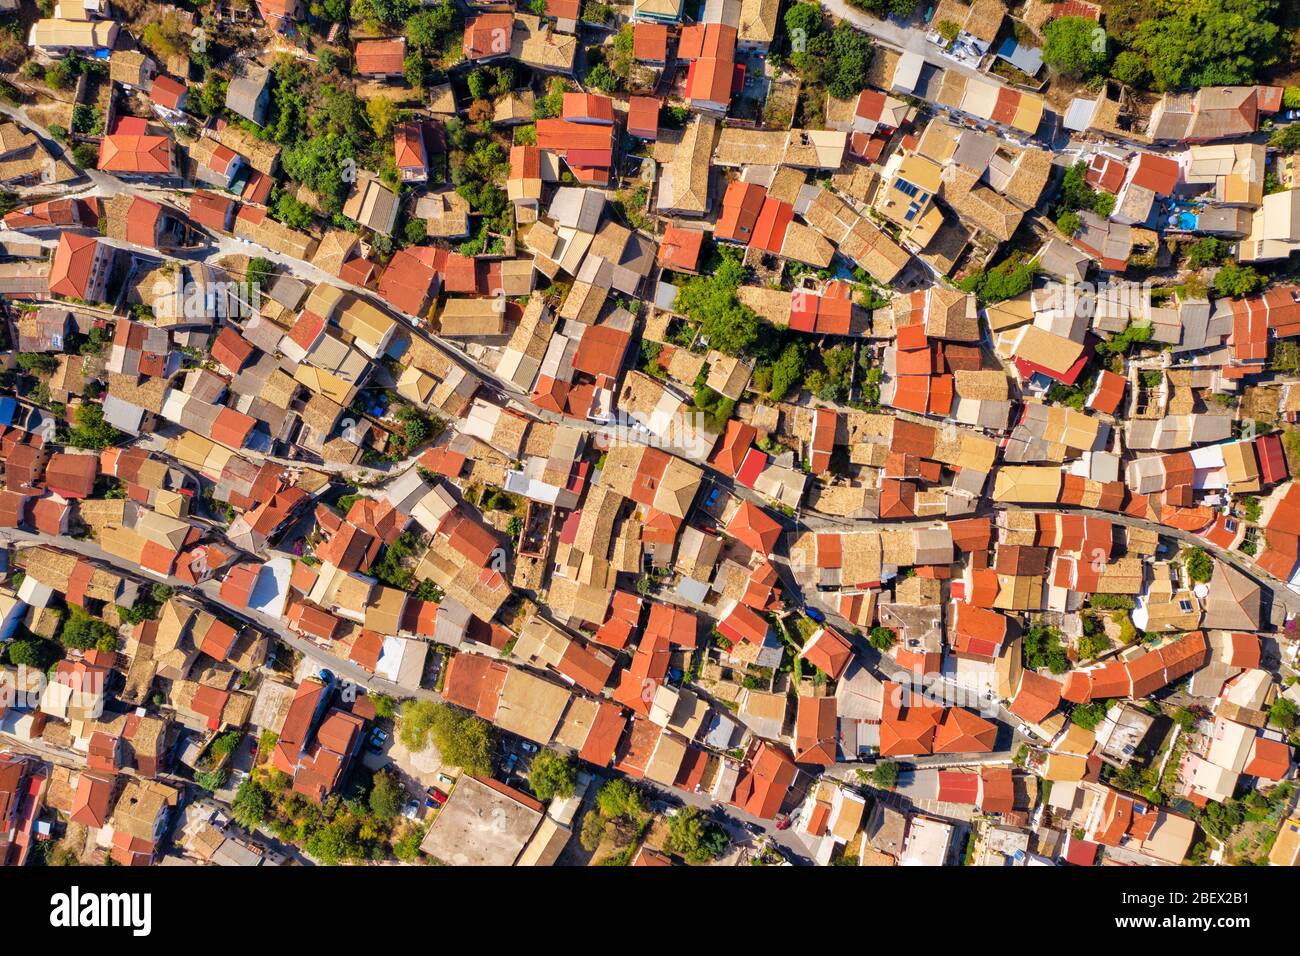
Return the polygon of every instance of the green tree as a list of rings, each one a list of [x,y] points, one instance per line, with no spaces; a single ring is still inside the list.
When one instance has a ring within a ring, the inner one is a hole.
[[[1252,294],[1267,285],[1268,279],[1249,266],[1242,266],[1235,263],[1228,263],[1221,267],[1215,275],[1214,282],[1215,291],[1221,296],[1230,297],[1242,297]]]
[[[396,701],[391,696],[381,693],[371,693],[369,696],[375,708],[376,716],[380,719],[392,719],[396,711]]]
[[[877,760],[871,772],[872,781],[878,788],[886,790],[893,790],[897,785],[899,777],[899,768],[897,763],[887,760]]]
[[[1071,721],[1088,730],[1092,730],[1104,719],[1109,707],[1109,701],[1096,700],[1088,703],[1075,706],[1070,713]]]
[[[1214,566],[1213,559],[1205,550],[1199,547],[1191,547],[1184,555],[1184,565],[1191,580],[1196,583],[1209,582],[1213,574]]]
[[[569,757],[560,754],[553,750],[545,749],[534,755],[529,769],[528,778],[530,787],[536,796],[545,803],[557,797],[569,797],[575,792],[577,780],[577,768]]]
[[[1070,668],[1059,630],[1045,625],[1037,624],[1030,627],[1025,633],[1022,644],[1022,653],[1025,666],[1031,669],[1047,668],[1054,674],[1063,674]]]
[[[728,250],[722,253],[717,268],[711,275],[694,277],[686,281],[679,289],[676,300],[676,309],[701,325],[701,330],[712,347],[731,355],[745,355],[757,344],[760,334],[760,320],[752,310],[740,303],[736,297],[736,291],[744,280],[745,270],[737,255]]]
[[[619,87],[619,79],[605,63],[597,63],[588,73],[586,80],[589,87],[607,94],[613,94]]]
[[[254,830],[266,820],[271,808],[270,796],[263,787],[250,777],[244,780],[237,790],[231,805],[232,816],[236,822],[250,831]]]
[[[469,773],[481,776],[490,775],[495,748],[494,729],[484,720],[452,706],[428,700],[404,702],[398,727],[400,740],[411,750],[417,752],[425,750],[431,740],[447,763],[460,767]]]
[[[15,638],[3,646],[10,664],[17,666],[22,666],[42,671],[46,670],[54,663],[58,656],[55,647],[51,642],[34,637],[30,638]]]
[[[1067,211],[1059,216],[1056,223],[1058,230],[1067,237],[1071,237],[1078,231],[1082,224],[1081,220],[1077,213],[1071,211]]]
[[[633,783],[622,777],[614,777],[607,781],[598,792],[596,800],[601,816],[611,819],[622,817],[637,819],[647,811],[643,794]]]
[[[868,634],[868,640],[872,647],[883,652],[893,647],[897,640],[897,634],[891,629],[881,625],[876,625],[871,628]]]
[[[798,53],[798,45],[806,43],[808,39],[824,32],[824,15],[820,4],[808,2],[796,2],[786,12],[783,19],[787,34],[792,46]]]
[[[793,391],[797,390],[804,377],[806,356],[806,351],[802,342],[792,341],[785,346],[776,362],[772,365],[769,394],[769,398],[774,401],[782,401]]]
[[[374,775],[373,785],[368,798],[368,805],[374,814],[384,820],[392,820],[400,814],[406,798],[405,788],[395,775],[384,770]]]
[[[393,853],[396,858],[404,862],[414,862],[421,859],[420,846],[427,832],[427,827],[417,827],[408,831],[392,844]]]
[[[1042,52],[1044,62],[1062,74],[1078,79],[1098,75],[1105,70],[1108,57],[1106,32],[1094,21],[1088,18],[1073,16],[1064,16],[1048,21],[1043,30],[1045,40]]]
[[[409,45],[422,51],[431,52],[436,51],[457,25],[460,17],[453,0],[440,0],[436,4],[424,7],[406,20],[405,32]]]
[[[587,852],[593,852],[599,847],[608,826],[608,821],[598,812],[588,811],[584,816],[579,835],[579,843]]]
[[[832,96],[841,99],[849,99],[867,87],[867,76],[873,53],[871,36],[859,30],[847,20],[841,20],[831,33],[831,58],[827,87]]]
[[[1116,55],[1111,65],[1110,72],[1111,77],[1120,83],[1133,88],[1144,88],[1150,83],[1150,72],[1145,61],[1142,56],[1131,50],[1123,50]]]
[[[269,260],[261,256],[251,258],[246,266],[245,277],[248,283],[256,286],[264,291],[270,287],[274,273],[274,264]]]
[[[1227,254],[1229,246],[1225,241],[1214,237],[1207,236],[1196,241],[1188,250],[1188,265],[1194,269],[1201,269],[1221,262]]]
[[[116,649],[118,637],[113,628],[77,605],[69,605],[69,612],[62,625],[57,639],[67,648],[85,650],[112,643],[111,649]]]
[[[1268,144],[1283,153],[1289,154],[1300,151],[1300,123],[1292,122],[1276,130],[1271,134]]]
[[[1276,63],[1279,56],[1279,28],[1274,19],[1278,11],[1278,0],[1148,0],[1152,15],[1139,24],[1130,38],[1132,50],[1146,59],[1155,90],[1246,84],[1253,81],[1258,70]]]
[[[729,840],[725,831],[714,823],[697,806],[684,806],[671,818],[667,843],[669,849],[682,855],[688,862],[697,864],[709,862],[722,856],[729,846]]]
[[[1269,723],[1289,733],[1297,727],[1297,707],[1294,701],[1286,697],[1278,697],[1270,707],[1269,716]]]

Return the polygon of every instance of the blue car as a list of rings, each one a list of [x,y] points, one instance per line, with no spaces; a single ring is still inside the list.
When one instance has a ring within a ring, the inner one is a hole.
[[[820,611],[812,607],[805,607],[804,611],[807,616],[815,622],[822,623],[825,621],[825,615]]]

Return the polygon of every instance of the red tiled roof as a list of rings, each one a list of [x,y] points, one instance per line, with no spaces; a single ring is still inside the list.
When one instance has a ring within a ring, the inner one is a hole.
[[[694,272],[697,268],[705,234],[702,230],[682,227],[671,221],[667,226],[658,251],[658,261],[661,266],[682,271]]]
[[[228,230],[231,220],[231,211],[234,205],[234,200],[205,190],[197,190],[190,195],[189,215],[194,222],[207,228],[222,231]]]
[[[1249,758],[1242,772],[1247,775],[1272,780],[1283,780],[1290,771],[1292,761],[1291,747],[1285,742],[1257,736],[1253,742]]]
[[[250,343],[232,326],[223,326],[213,342],[210,350],[212,357],[232,372],[239,372],[255,351],[255,347]]]
[[[575,121],[586,120],[612,124],[614,120],[613,100],[609,97],[597,94],[578,92],[565,92],[563,96],[562,117],[567,120]]]
[[[656,139],[658,135],[660,110],[662,102],[658,97],[646,96],[631,96],[629,102],[627,124],[627,132],[634,136],[649,139]]]
[[[1062,687],[1060,682],[1029,670],[1023,670],[1019,688],[1008,708],[1011,712],[1031,723],[1038,724],[1058,706],[1061,697]]]
[[[505,55],[509,55],[514,22],[513,13],[485,13],[474,17],[467,22],[464,28],[462,50],[465,57],[471,60]]]
[[[789,203],[774,199],[769,196],[765,201],[754,228],[754,235],[750,245],[756,247],[772,254],[780,254],[786,232],[793,218],[793,206]]]
[[[157,230],[163,214],[163,208],[159,203],[137,196],[132,199],[127,216],[126,240],[130,243],[151,248],[157,248]]]
[[[633,50],[635,59],[640,61],[661,62],[666,60],[669,35],[668,27],[663,24],[638,22],[633,25]]]
[[[765,555],[771,554],[775,548],[781,532],[781,525],[758,506],[745,499],[741,504],[727,525],[726,532],[748,546],[753,550]]]
[[[99,473],[99,461],[96,455],[78,455],[59,452],[51,455],[46,466],[45,481],[47,488],[65,498],[87,498],[93,493],[95,481]]]
[[[164,136],[115,133],[102,138],[97,168],[103,171],[163,175],[170,174],[172,167],[172,145],[170,139]]]
[[[174,110],[179,109],[181,100],[187,91],[187,87],[178,80],[164,74],[160,74],[154,78],[149,94],[150,100],[163,108]]]
[[[728,186],[723,198],[721,214],[715,229],[715,238],[737,242],[747,245],[751,242],[760,213],[765,208],[766,190],[756,183],[733,180]]]
[[[786,793],[794,782],[798,770],[789,756],[772,744],[762,742],[751,764],[743,770],[737,782],[731,803],[759,819],[774,819],[779,812]]]
[[[60,237],[52,259],[48,279],[50,293],[71,298],[87,299],[92,268],[99,249],[99,241],[94,237],[64,231]]]
[[[1133,184],[1149,189],[1158,194],[1167,196],[1172,194],[1177,186],[1180,174],[1179,164],[1170,158],[1149,153],[1142,153],[1133,167],[1130,180]]]
[[[832,628],[824,627],[813,635],[802,651],[802,657],[832,679],[838,679],[848,667],[853,657],[853,650],[848,640]]]
[[[379,75],[403,73],[406,52],[406,37],[388,39],[358,40],[355,45],[354,58],[357,72],[362,75]]]

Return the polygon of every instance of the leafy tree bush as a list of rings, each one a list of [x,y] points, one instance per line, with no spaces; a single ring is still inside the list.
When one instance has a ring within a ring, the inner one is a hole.
[[[1242,266],[1235,263],[1227,263],[1215,275],[1214,284],[1215,290],[1219,295],[1229,297],[1242,297],[1252,294],[1267,285],[1268,279],[1249,266]]]
[[[232,815],[236,822],[248,830],[254,830],[266,820],[271,806],[271,801],[268,793],[262,786],[250,777],[244,780],[240,785],[231,804]]]
[[[55,643],[34,637],[20,637],[12,640],[3,646],[10,665],[23,666],[36,670],[45,671],[60,657]]]
[[[99,648],[103,650],[117,650],[118,638],[116,631],[103,621],[89,613],[77,605],[69,605],[69,612],[62,625],[57,639],[67,648],[85,650],[92,648]]]
[[[589,811],[584,816],[582,825],[580,829],[579,838],[580,845],[588,852],[594,852],[598,847],[607,829],[607,821],[599,812]]]
[[[1214,265],[1222,261],[1227,254],[1229,248],[1228,243],[1215,237],[1206,236],[1191,245],[1188,251],[1188,265],[1194,269],[1199,269]]]
[[[1257,70],[1275,63],[1278,58],[1279,27],[1273,19],[1280,9],[1277,0],[1150,0],[1153,15],[1139,24],[1130,38],[1131,50],[1144,57],[1151,74],[1153,87],[1160,91],[1192,87],[1249,84],[1254,80]]]
[[[1300,123],[1292,122],[1274,131],[1269,138],[1269,145],[1286,154],[1300,151]]]
[[[1213,559],[1205,550],[1199,547],[1191,547],[1184,556],[1184,564],[1190,579],[1196,583],[1208,582],[1212,576],[1214,568]]]
[[[1074,211],[1067,211],[1059,216],[1056,223],[1058,229],[1065,237],[1071,237],[1078,231],[1082,224],[1080,217]]]
[[[547,802],[557,797],[567,797],[572,795],[576,789],[577,769],[571,759],[553,750],[545,749],[534,755],[528,773],[529,785],[538,799]]]
[[[760,319],[753,311],[738,301],[736,291],[744,280],[745,271],[738,256],[728,250],[720,254],[718,267],[709,275],[692,277],[681,286],[676,297],[675,309],[700,324],[703,333],[711,346],[729,355],[744,355],[757,345],[760,333]]]
[[[794,390],[798,388],[804,377],[806,354],[804,344],[793,341],[786,345],[776,362],[772,365],[770,373],[770,387],[767,396],[774,401],[782,401]]]
[[[381,819],[392,820],[400,814],[406,796],[404,787],[395,775],[384,770],[374,775],[372,788],[368,798],[368,804],[372,812]]]
[[[690,863],[707,863],[723,855],[729,845],[729,839],[725,831],[714,823],[697,806],[685,806],[671,819],[667,844],[670,849],[680,854]]]
[[[827,87],[832,96],[842,99],[850,99],[867,87],[866,78],[873,54],[873,44],[870,36],[859,30],[846,20],[841,20],[831,33],[831,45]]]
[[[1048,21],[1043,30],[1044,34],[1043,59],[1049,66],[1061,73],[1077,79],[1098,75],[1105,70],[1108,57],[1106,34],[1096,22],[1088,18],[1073,16],[1064,16]]]
[[[643,793],[633,784],[624,777],[615,777],[607,781],[597,793],[596,801],[601,815],[607,818],[625,817],[636,818],[647,812]]]
[[[446,762],[473,774],[485,776],[491,773],[495,744],[494,730],[486,721],[452,706],[428,700],[416,700],[403,703],[398,729],[399,736],[405,746],[416,753],[427,748],[431,739]]]
[[[1295,729],[1297,725],[1297,705],[1288,697],[1278,697],[1270,707],[1269,716],[1269,723],[1285,731],[1289,732]]]
[[[897,785],[899,777],[899,765],[893,761],[885,760],[880,760],[875,763],[871,773],[872,781],[878,788],[886,790],[893,790]]]
[[[1088,730],[1094,729],[1104,719],[1109,707],[1109,701],[1096,700],[1088,703],[1075,706],[1070,713],[1071,721]]]
[[[1136,88],[1144,88],[1150,83],[1150,72],[1143,57],[1131,50],[1123,50],[1116,55],[1110,67],[1110,74],[1112,78],[1124,85]]]
[[[871,628],[868,634],[868,640],[872,647],[882,652],[887,651],[897,642],[897,636],[894,631],[881,625],[876,625]]]
[[[1031,669],[1047,668],[1054,674],[1063,674],[1070,668],[1059,630],[1045,625],[1037,624],[1030,627],[1025,633],[1022,646],[1022,650],[1025,666]]]
[[[423,6],[420,11],[407,18],[405,25],[405,34],[410,46],[427,53],[437,51],[448,36],[456,29],[460,21],[460,14],[453,0],[440,0],[436,4]]]
[[[1009,258],[988,270],[979,269],[962,279],[958,285],[962,291],[975,293],[983,303],[994,303],[1021,295],[1030,288],[1037,267],[1030,261]]]

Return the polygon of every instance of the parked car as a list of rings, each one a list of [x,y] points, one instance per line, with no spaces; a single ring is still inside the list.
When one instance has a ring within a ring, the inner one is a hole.
[[[527,741],[523,741],[521,744],[521,748],[525,753],[534,754],[538,752],[539,748],[537,744]]]
[[[435,788],[429,788],[427,791],[426,806],[431,807],[440,807],[444,805],[447,799],[447,795]]]
[[[806,606],[804,609],[804,613],[815,622],[822,623],[825,621],[825,615],[819,610],[810,606]]]

